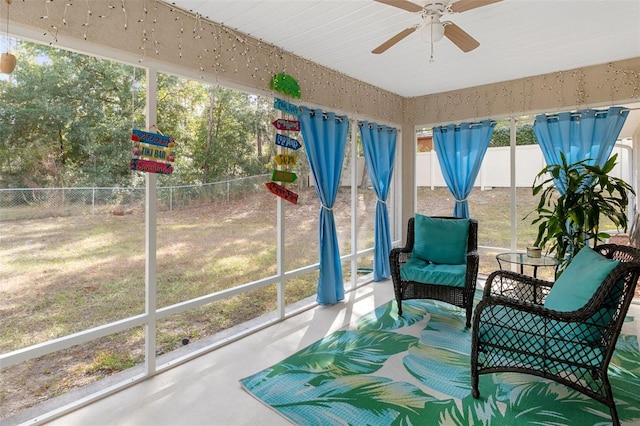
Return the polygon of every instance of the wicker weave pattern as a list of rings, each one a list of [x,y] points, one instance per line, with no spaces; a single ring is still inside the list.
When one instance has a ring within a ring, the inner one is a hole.
[[[408,224],[406,245],[402,248],[396,248],[391,251],[390,256],[391,273],[399,314],[402,315],[402,300],[417,299],[433,299],[443,301],[462,308],[466,309],[466,326],[470,328],[473,305],[473,299],[476,287],[479,259],[477,251],[477,241],[478,221],[470,218],[466,260],[466,275],[465,288],[441,285],[434,283],[423,283],[402,280],[400,274],[400,267],[411,257],[415,239],[415,233],[414,218],[410,218]],[[457,220],[457,218],[446,217],[445,219]]]
[[[472,395],[475,399],[479,397],[478,383],[480,374],[511,371],[536,375],[557,381],[601,402],[610,408],[613,424],[620,424],[607,373],[609,364],[625,317],[634,295],[634,290],[640,274],[640,250],[630,247],[610,244],[597,247],[597,251],[609,258],[617,259],[622,262],[608,275],[589,302],[581,308],[572,312],[558,312],[543,307],[544,300],[553,284],[509,271],[496,271],[488,277],[483,298],[476,308],[473,320],[471,366]]]

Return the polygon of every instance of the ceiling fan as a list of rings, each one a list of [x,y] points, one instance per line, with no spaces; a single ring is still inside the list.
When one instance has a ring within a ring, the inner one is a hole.
[[[424,6],[407,0],[374,0],[379,2],[421,15],[422,22],[403,30],[372,50],[372,54],[381,54],[420,28],[423,40],[431,42],[432,54],[431,58],[433,62],[433,43],[437,42],[446,37],[465,53],[479,47],[479,42],[451,21],[441,21],[442,17],[447,14],[458,13],[501,1],[502,0],[459,0],[452,3],[448,0],[428,1]]]

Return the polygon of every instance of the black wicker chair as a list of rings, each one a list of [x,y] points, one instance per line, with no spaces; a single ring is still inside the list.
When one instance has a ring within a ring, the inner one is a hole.
[[[421,282],[403,279],[401,275],[401,267],[412,257],[415,241],[415,218],[413,217],[408,220],[407,238],[405,247],[392,249],[390,257],[391,272],[399,314],[402,315],[402,300],[415,299],[433,299],[443,301],[462,308],[466,310],[466,326],[470,328],[473,305],[473,301],[476,285],[479,261],[477,250],[478,221],[474,219],[464,219],[449,217],[432,217],[436,219],[451,220],[468,220],[469,225],[466,249],[464,256],[466,269],[464,281],[464,286],[458,286],[448,285],[436,282]],[[446,240],[436,242],[444,247],[448,244]],[[418,237],[428,239],[430,235],[421,235]]]
[[[640,274],[640,250],[632,247],[607,244],[596,247],[594,251],[610,259],[621,261],[613,269],[602,273],[603,279],[599,277],[593,291],[572,302],[582,306],[572,310],[551,310],[551,303],[545,304],[554,283],[541,280],[508,271],[495,271],[488,277],[483,297],[476,307],[473,320],[471,362],[471,374],[472,396],[479,399],[479,375],[500,372],[516,372],[530,374],[554,380],[593,398],[609,407],[613,423],[620,424],[608,376],[608,367]],[[570,275],[563,283],[571,282],[571,290],[585,287],[586,278],[577,283],[571,279],[576,275]],[[562,298],[568,300],[573,298],[563,293]],[[570,265],[562,274],[569,272]],[[555,283],[560,283],[561,276]]]

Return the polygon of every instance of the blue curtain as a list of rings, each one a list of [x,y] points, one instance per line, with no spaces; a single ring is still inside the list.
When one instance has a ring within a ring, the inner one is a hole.
[[[332,210],[338,190],[346,146],[349,123],[346,116],[337,116],[333,113],[301,107],[299,118],[302,137],[309,162],[317,195],[322,204],[319,219],[319,258],[320,267],[317,300],[319,304],[334,304],[344,299],[344,284],[334,215]]]
[[[485,154],[491,139],[496,122],[491,119],[476,123],[463,123],[456,125],[441,126],[433,128],[434,145],[445,182],[455,198],[454,217],[469,218],[469,209],[467,199],[472,190]]]
[[[389,227],[388,209],[386,203],[393,173],[395,156],[397,129],[364,121],[360,121],[359,125],[365,160],[371,182],[377,197],[375,213],[374,236],[374,254],[373,273],[374,281],[381,281],[390,277],[389,255],[391,250],[391,239]]]
[[[548,115],[542,114],[537,116],[533,126],[533,130],[547,164],[561,164],[560,152],[564,153],[566,159],[569,164],[588,159],[588,164],[593,165],[604,166],[610,155],[630,110],[620,107],[612,107],[607,110],[597,110],[593,109],[575,112],[566,112]],[[561,180],[555,180],[556,187],[563,195],[566,190],[565,182]]]

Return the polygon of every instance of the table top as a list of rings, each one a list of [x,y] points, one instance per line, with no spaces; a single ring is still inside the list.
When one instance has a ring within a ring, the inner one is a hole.
[[[533,257],[527,256],[527,254],[523,252],[507,252],[505,253],[501,253],[496,256],[497,260],[521,265],[534,266],[556,266],[560,263],[555,257],[543,255],[540,257]]]

